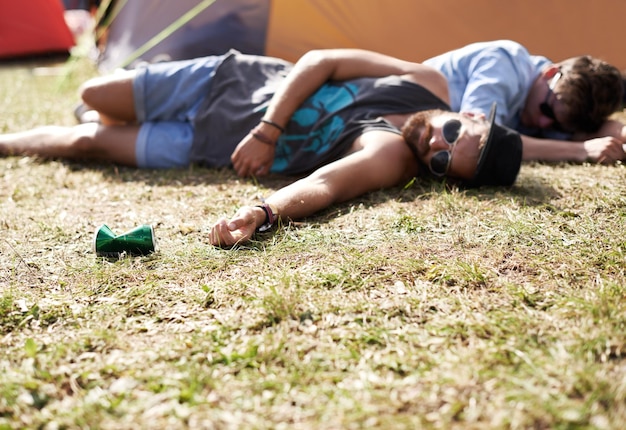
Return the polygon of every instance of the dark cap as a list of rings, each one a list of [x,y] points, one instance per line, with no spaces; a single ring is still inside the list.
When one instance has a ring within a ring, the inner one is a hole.
[[[521,166],[522,156],[522,142],[519,133],[513,130],[495,123],[496,107],[496,103],[493,103],[489,117],[490,128],[486,142],[482,148],[474,177],[466,184],[473,187],[484,186],[509,186],[514,183]]]

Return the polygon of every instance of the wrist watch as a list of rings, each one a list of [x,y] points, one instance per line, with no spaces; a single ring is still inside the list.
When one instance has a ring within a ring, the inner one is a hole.
[[[273,225],[277,218],[277,216],[275,212],[269,204],[265,203],[261,205],[257,205],[256,207],[262,208],[265,213],[265,219],[263,224],[257,228],[257,232],[263,233],[271,229]]]

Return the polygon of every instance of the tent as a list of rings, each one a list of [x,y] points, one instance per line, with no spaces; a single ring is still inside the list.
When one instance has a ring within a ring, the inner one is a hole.
[[[101,8],[105,8],[100,19],[97,41],[101,51],[99,59],[99,68],[105,72],[122,67],[132,67],[142,61],[152,62],[166,60],[179,60],[213,54],[221,54],[232,48],[248,53],[264,54],[270,0],[178,0],[174,1],[132,0],[130,1],[118,1],[108,4],[101,4]]]
[[[611,0],[579,0],[525,1],[475,0],[471,2],[452,0],[180,0],[173,1],[143,0],[116,0],[113,6],[106,41],[101,44],[103,68],[132,67],[133,62],[167,58],[177,59],[225,52],[230,47],[244,52],[277,56],[294,61],[307,50],[321,48],[355,47],[375,50],[409,60],[419,61],[472,42],[497,39],[513,39],[527,46],[532,53],[544,55],[556,61],[576,55],[590,54],[604,59],[626,70],[626,57],[620,44],[622,21],[626,13],[626,2]],[[184,16],[192,11],[197,14],[190,21]],[[183,47],[190,42],[193,47]]]
[[[64,7],[60,0],[29,0],[25,1],[5,0],[0,0],[0,59],[10,59],[18,57],[38,56],[52,54],[68,54],[69,50],[75,43],[73,35],[67,26],[64,17]]]

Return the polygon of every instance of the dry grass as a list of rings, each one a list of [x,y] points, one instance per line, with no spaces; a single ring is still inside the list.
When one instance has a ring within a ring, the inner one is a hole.
[[[581,428],[620,429],[626,422],[626,239],[626,169],[622,166],[524,165],[518,184],[511,190],[460,191],[435,184],[420,184],[370,195],[264,237],[241,249],[221,250],[208,246],[205,233],[210,222],[288,182],[278,177],[259,183],[240,180],[230,172],[201,169],[162,172],[8,157],[0,162],[0,428]],[[12,131],[46,123],[71,124],[76,85],[94,71],[80,61],[60,76],[38,76],[23,68],[1,69],[2,111],[0,131]],[[119,232],[144,223],[154,224],[161,250],[148,258],[98,259],[91,251],[92,233],[102,222]]]

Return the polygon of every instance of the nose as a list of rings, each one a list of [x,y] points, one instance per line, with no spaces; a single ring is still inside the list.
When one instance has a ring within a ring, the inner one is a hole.
[[[550,128],[554,123],[555,121],[552,119],[542,114],[539,116],[538,123],[538,127],[542,129]]]
[[[429,145],[432,151],[436,152],[442,150],[447,150],[451,149],[451,145],[450,145],[445,141],[441,135],[439,135],[433,134],[430,141],[429,140]]]

